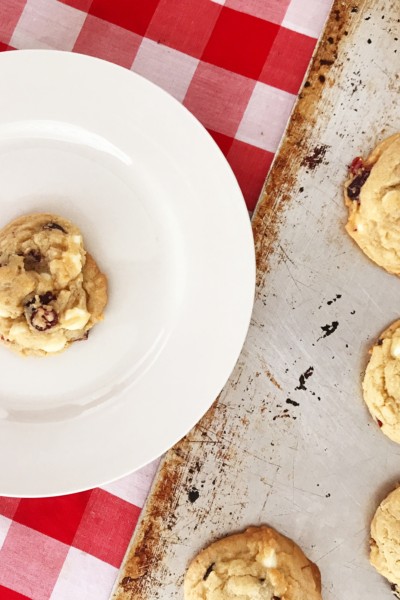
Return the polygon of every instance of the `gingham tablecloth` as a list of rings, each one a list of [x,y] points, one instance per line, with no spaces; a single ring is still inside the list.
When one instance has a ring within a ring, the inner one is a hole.
[[[165,89],[181,102],[203,123],[220,147],[235,172],[250,211],[254,207],[276,150],[330,6],[332,0],[63,0],[0,0],[0,49],[46,48],[77,52],[96,56],[116,63],[143,75]],[[115,483],[93,490],[68,496],[39,500],[0,498],[0,600],[107,600],[148,492],[156,467],[155,463]]]

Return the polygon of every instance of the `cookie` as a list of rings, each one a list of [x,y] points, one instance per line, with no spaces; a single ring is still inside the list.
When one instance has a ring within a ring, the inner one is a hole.
[[[107,302],[107,280],[90,254],[86,253],[81,232],[75,225],[66,219],[50,214],[33,214],[20,217],[7,225],[0,233],[0,341],[21,354],[42,356],[61,352],[74,341],[87,339],[89,330],[99,321],[103,319],[103,311]]]
[[[267,526],[249,527],[243,532],[220,539],[201,551],[189,566],[184,583],[184,600],[321,600],[321,586],[319,569],[309,561],[302,551],[294,542]]]
[[[345,184],[344,196],[348,212],[347,232],[370,259],[387,271],[396,275],[400,275],[400,134],[396,134],[381,142],[365,160],[359,157],[355,159],[350,167],[349,177]]]
[[[377,342],[370,351],[371,356],[366,369],[362,386],[364,399],[371,414],[385,435],[395,442],[400,443],[400,319],[394,323],[381,334]]]
[[[397,488],[388,495],[380,504],[375,514],[371,523],[370,556],[370,561],[377,571],[387,579],[390,583],[395,596],[400,598],[400,488]]]

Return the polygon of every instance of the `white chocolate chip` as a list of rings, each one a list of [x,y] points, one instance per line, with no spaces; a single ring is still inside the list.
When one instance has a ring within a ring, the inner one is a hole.
[[[363,218],[358,214],[355,218],[355,226],[357,231],[360,232],[364,231],[365,227],[364,228]]]
[[[391,345],[390,353],[393,358],[399,358],[400,356],[400,339],[398,338],[393,338]]]
[[[11,341],[16,343],[23,348],[28,348],[46,351],[50,353],[62,350],[65,346],[67,340],[62,334],[58,333],[48,335],[46,334],[32,334],[27,324],[25,323],[14,323],[9,332],[8,337]]]
[[[277,562],[276,553],[274,549],[270,549],[267,553],[265,553],[261,560],[262,563],[264,567],[269,568],[276,568],[277,566]]]
[[[57,352],[64,348],[66,343],[66,339],[62,336],[52,337],[48,336],[48,339],[44,338],[40,345],[40,349],[50,353],[53,352]]]
[[[62,318],[60,323],[63,328],[71,331],[76,330],[82,329],[87,323],[90,317],[90,313],[83,309],[76,307],[77,308],[70,309],[66,311],[64,317]]]
[[[73,268],[74,273],[79,274],[82,268],[82,262],[81,255],[78,253],[66,252],[64,253],[63,254],[63,260],[65,261],[66,265],[70,264]]]
[[[29,330],[28,326],[24,323],[14,323],[10,329],[9,334],[8,336],[11,341],[16,341],[22,336],[29,334]]]

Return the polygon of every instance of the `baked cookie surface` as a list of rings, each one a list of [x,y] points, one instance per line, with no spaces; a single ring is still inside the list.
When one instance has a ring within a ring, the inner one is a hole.
[[[320,574],[316,565],[309,561],[302,551],[294,542],[267,526],[249,527],[243,532],[220,539],[201,551],[189,566],[184,583],[185,600],[321,600]]]
[[[103,311],[107,301],[107,281],[94,260],[85,250],[80,230],[68,220],[52,214],[34,214],[21,217],[13,221],[0,231],[0,338],[3,343],[22,354],[46,355],[63,351],[71,342],[86,338],[91,327],[103,318]]]
[[[350,175],[345,184],[344,195],[348,213],[347,232],[370,259],[389,272],[395,274],[400,275],[400,134],[395,134],[380,143],[365,160],[359,157],[354,160],[350,168]]]
[[[388,327],[380,336],[376,344],[372,347],[370,359],[366,369],[362,386],[364,399],[371,414],[381,428],[382,432],[395,442],[400,443],[400,319]]]
[[[380,504],[375,514],[371,523],[370,558],[371,563],[381,575],[383,575],[392,585],[392,590],[395,596],[400,598],[400,488],[397,488],[388,495]]]

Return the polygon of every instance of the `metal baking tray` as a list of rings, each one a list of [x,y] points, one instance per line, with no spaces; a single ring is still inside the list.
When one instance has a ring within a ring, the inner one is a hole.
[[[380,139],[400,130],[399,90],[400,54],[400,5],[398,0],[361,0],[344,2],[336,0],[253,219],[258,265],[256,300],[250,330],[238,364],[216,403],[198,425],[164,457],[114,591],[115,600],[183,599],[182,584],[187,564],[201,548],[217,538],[253,524],[268,523],[295,540],[321,569],[324,599],[373,600],[391,598],[390,586],[368,563],[370,521],[379,502],[400,479],[400,447],[386,439],[370,417],[361,397],[361,380],[371,342],[400,314],[400,281],[370,262],[344,232],[346,213],[341,192],[349,164],[356,155],[366,155]]]

